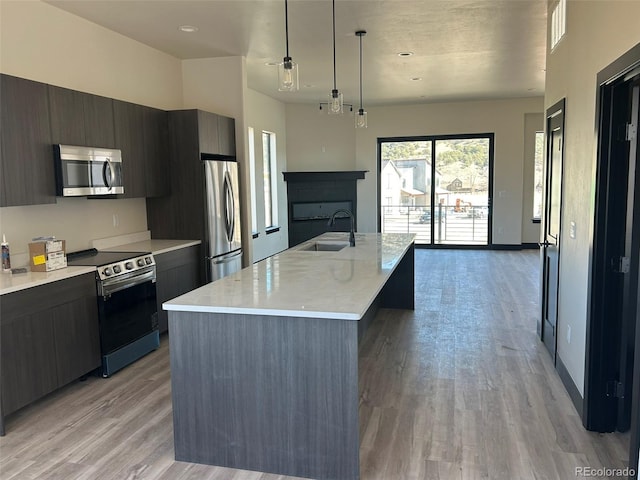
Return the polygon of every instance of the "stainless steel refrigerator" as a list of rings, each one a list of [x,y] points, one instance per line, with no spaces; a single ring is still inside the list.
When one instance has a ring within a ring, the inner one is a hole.
[[[205,246],[207,271],[207,282],[211,282],[240,270],[242,259],[241,230],[239,192],[238,171],[238,164],[234,161],[211,159],[203,158],[205,181],[206,244]]]

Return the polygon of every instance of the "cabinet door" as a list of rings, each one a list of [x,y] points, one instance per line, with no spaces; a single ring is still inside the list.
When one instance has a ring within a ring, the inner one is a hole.
[[[32,312],[25,315],[16,315],[6,319],[3,307],[3,318],[0,327],[0,369],[2,410],[4,415],[11,413],[54,390],[57,386],[57,380],[55,356],[55,349],[52,341],[53,335],[53,325],[50,313],[46,311]]]
[[[0,206],[10,206],[55,203],[55,184],[53,155],[50,128],[47,85],[7,75],[0,75],[0,122],[2,126],[0,130],[1,145],[0,150],[0,172],[2,176],[2,193]]]
[[[90,94],[82,93],[84,109],[85,129],[86,133],[85,140],[85,145],[93,147],[116,148],[115,143],[113,101],[111,98],[103,97]]]
[[[83,275],[64,280],[64,289],[71,294],[64,302],[51,310],[56,357],[58,385],[65,385],[99,367],[102,361],[100,353],[100,333],[98,327],[98,307],[94,275]]]
[[[232,118],[222,116],[218,116],[218,128],[219,148],[219,152],[213,152],[215,153],[219,153],[223,155],[236,156],[235,129],[235,120]]]
[[[0,304],[0,391],[3,415],[11,413],[69,382],[91,371],[100,365],[97,301],[94,273],[82,275],[4,295]]]
[[[60,144],[86,146],[85,142],[86,136],[85,132],[84,111],[84,93],[64,88],[48,85],[49,99],[49,103],[51,122],[52,144]]]
[[[159,328],[161,333],[168,331],[168,313],[162,309],[162,303],[188,292],[200,286],[199,260],[200,258],[200,245],[190,247],[181,249],[155,256],[156,264],[156,282]]]
[[[143,125],[144,129],[143,133],[145,153],[145,167],[146,173],[145,177],[146,193],[146,197],[151,197],[164,196],[170,194],[169,159],[168,124],[168,115],[165,111],[143,106]]]
[[[145,196],[145,155],[143,135],[143,107],[132,103],[115,100],[113,102],[115,126],[116,147],[122,151],[122,161],[124,188],[124,193],[123,197],[132,198]]]
[[[218,115],[212,113],[198,110],[197,112],[198,116],[198,131],[200,148],[200,152],[204,153],[215,154],[219,154],[218,122]]]

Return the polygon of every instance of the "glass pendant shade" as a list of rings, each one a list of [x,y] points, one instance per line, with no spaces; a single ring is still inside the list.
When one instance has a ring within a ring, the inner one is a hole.
[[[299,84],[298,67],[297,63],[293,62],[290,57],[285,57],[282,63],[278,64],[278,71],[279,91],[297,91],[299,88]]]
[[[360,108],[355,116],[355,127],[358,128],[367,128],[367,112]]]
[[[328,109],[327,107],[328,114],[343,114],[343,94],[337,91],[337,89],[333,89],[331,94],[329,96]]]

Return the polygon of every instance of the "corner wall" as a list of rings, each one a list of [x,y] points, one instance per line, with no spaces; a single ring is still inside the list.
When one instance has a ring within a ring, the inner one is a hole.
[[[580,393],[584,395],[586,325],[588,299],[589,257],[594,218],[596,141],[594,136],[597,87],[596,80],[598,73],[640,41],[640,29],[637,22],[640,17],[640,2],[607,0],[589,1],[569,0],[567,7],[567,23],[566,34],[553,52],[547,54],[545,109],[566,97],[566,107],[564,137],[565,144],[563,180],[564,184],[562,224],[566,231],[571,221],[576,222],[576,238],[572,239],[566,234],[562,235],[561,244],[557,339],[558,355],[566,367]],[[550,0],[548,18],[551,19],[551,9],[557,2]],[[567,332],[569,325],[571,329],[570,342]]]

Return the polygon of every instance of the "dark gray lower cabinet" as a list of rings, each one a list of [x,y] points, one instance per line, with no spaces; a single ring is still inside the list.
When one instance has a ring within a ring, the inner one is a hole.
[[[97,305],[94,273],[82,275],[1,296],[0,309],[0,432],[4,434],[4,417],[64,385],[92,371],[101,364]]]
[[[168,331],[168,312],[162,310],[162,303],[192,290],[200,286],[200,245],[193,246],[153,256],[156,262],[156,273],[157,281],[156,283],[159,327],[160,333]]]

